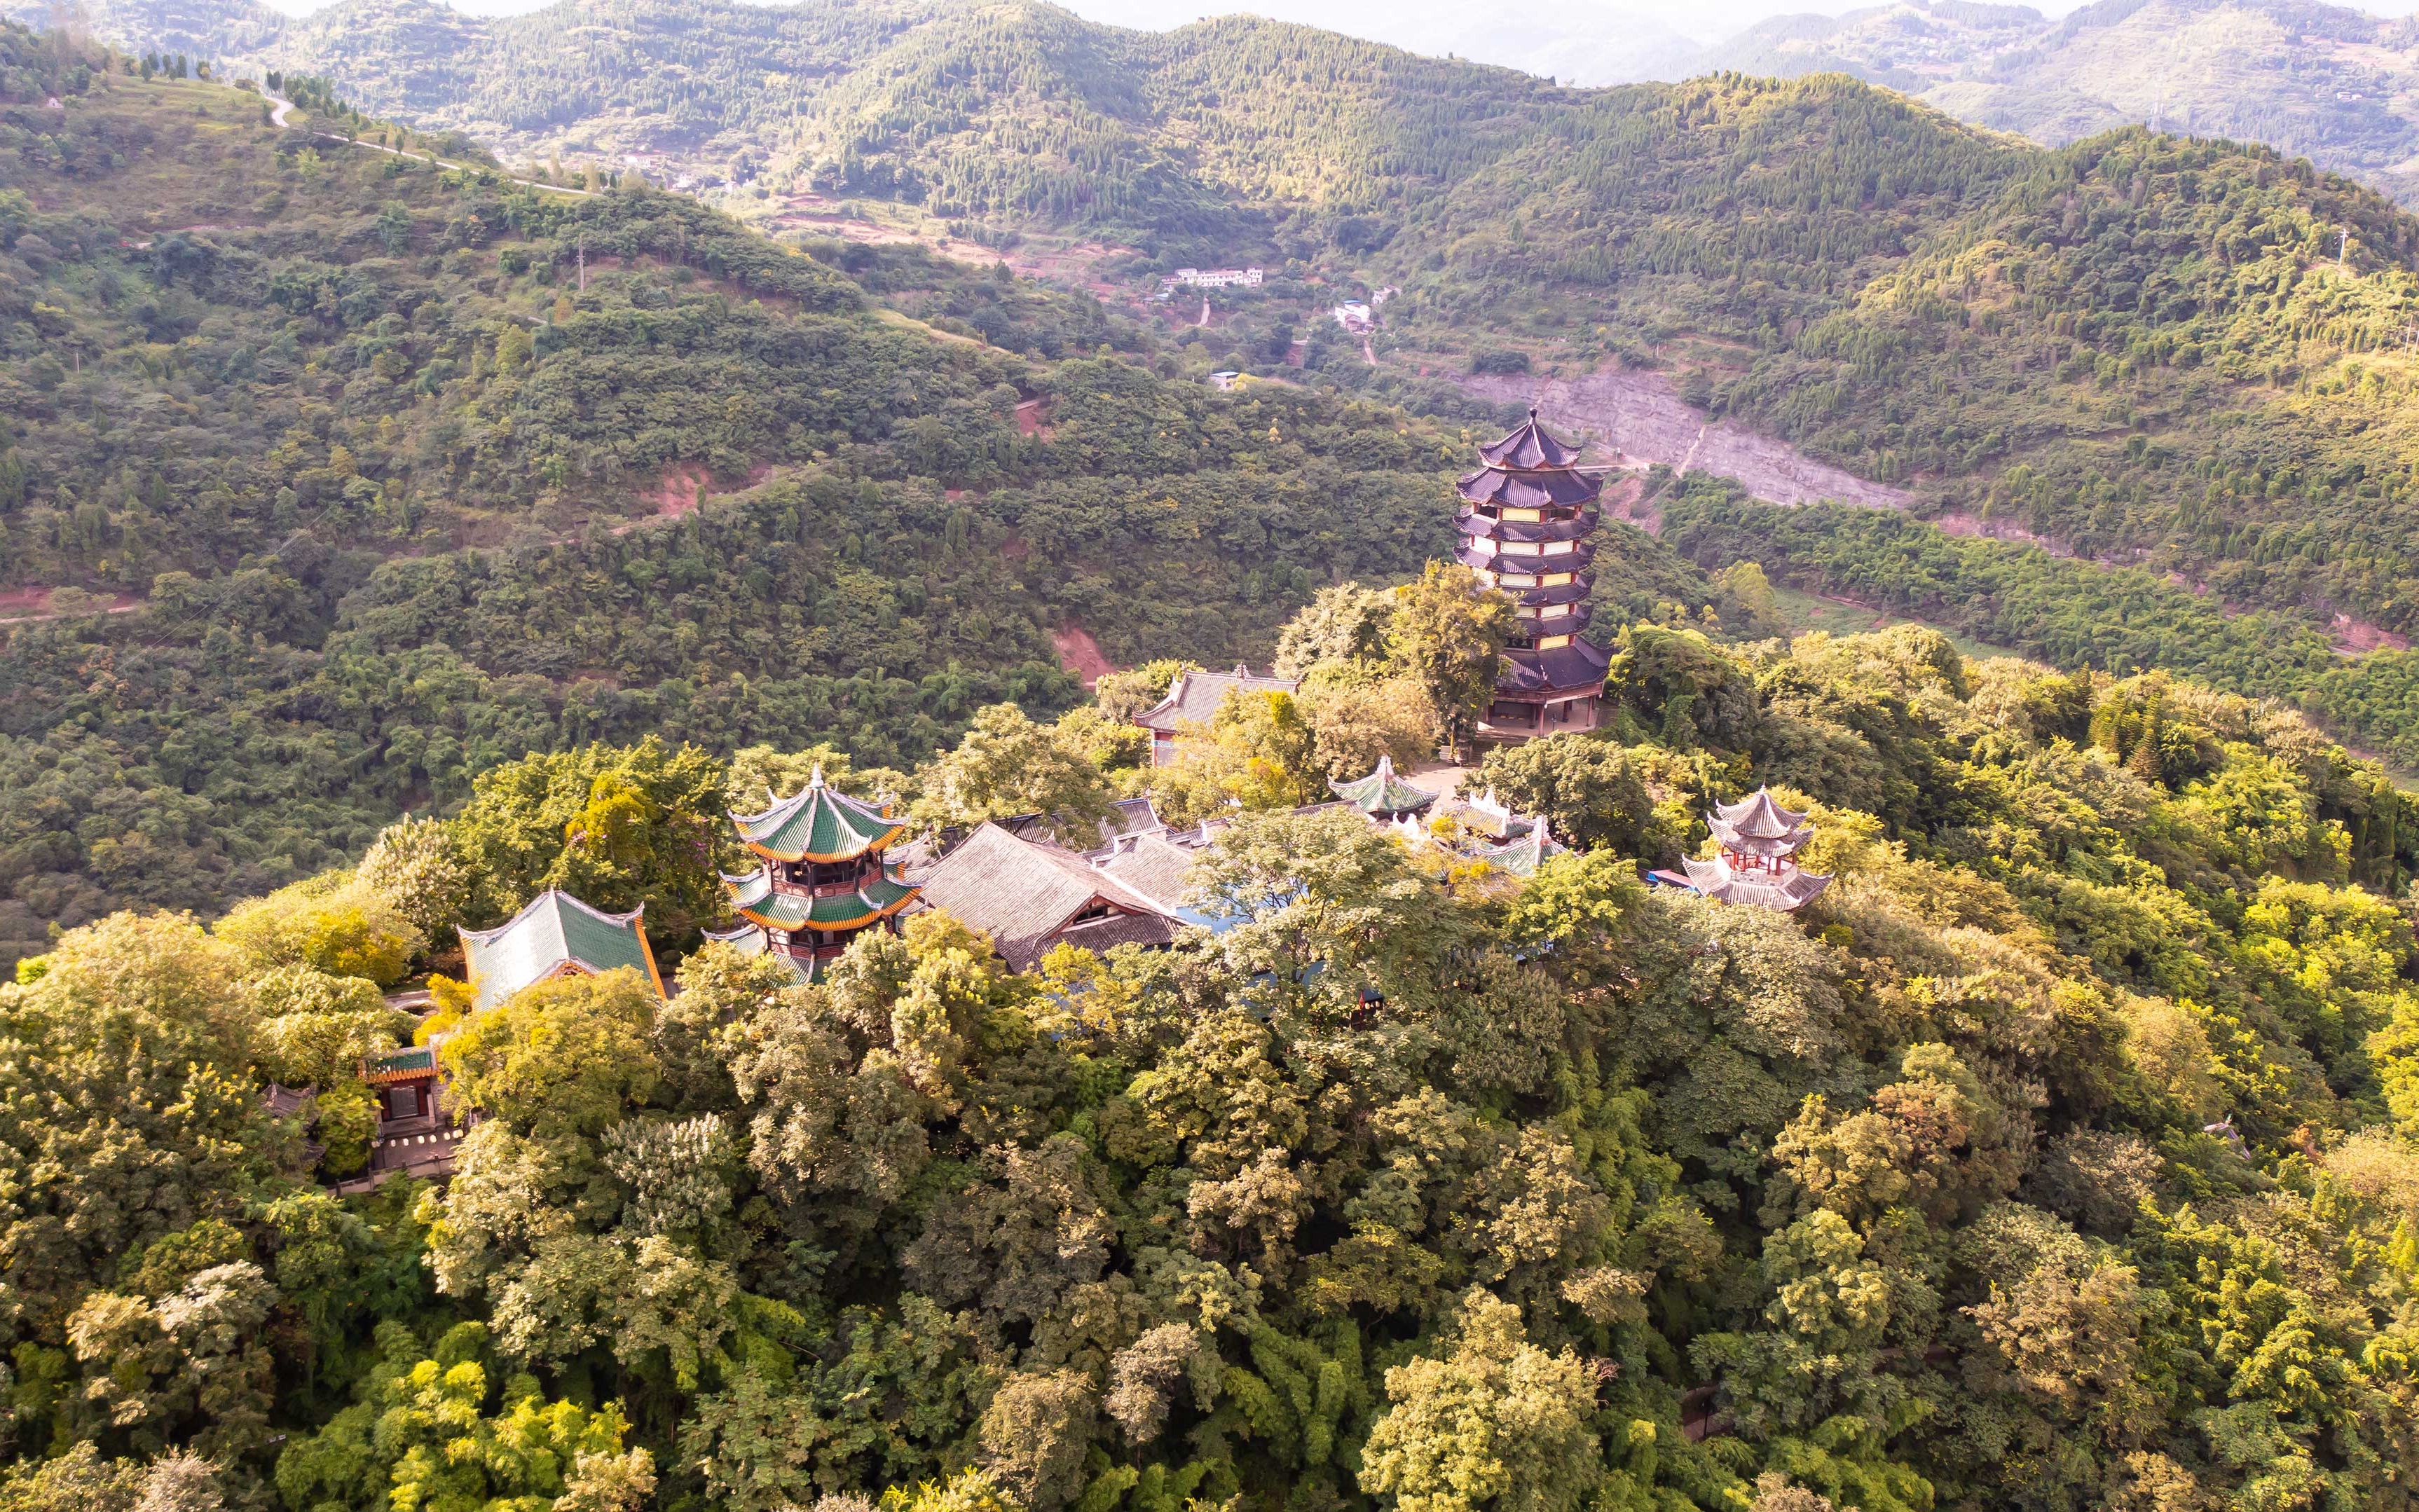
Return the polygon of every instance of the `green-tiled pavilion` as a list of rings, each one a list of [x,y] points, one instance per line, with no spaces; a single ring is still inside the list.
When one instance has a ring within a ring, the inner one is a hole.
[[[459,931],[475,995],[475,1011],[485,1011],[541,980],[569,974],[593,975],[626,966],[639,970],[659,996],[665,992],[642,924],[643,906],[618,915],[600,911],[559,889],[548,889],[535,898],[508,922],[489,931]]]
[[[1435,802],[1437,795],[1400,779],[1395,773],[1389,756],[1381,754],[1374,772],[1351,782],[1330,782],[1331,788],[1337,797],[1376,820],[1390,821],[1423,812]]]
[[[755,872],[723,877],[732,909],[744,922],[739,929],[709,936],[749,951],[778,956],[810,978],[864,929],[886,926],[915,902],[921,890],[899,880],[884,853],[906,833],[906,826],[883,809],[831,788],[818,766],[804,790],[787,798],[773,795],[770,806],[759,813],[731,816],[743,842],[763,860]]]

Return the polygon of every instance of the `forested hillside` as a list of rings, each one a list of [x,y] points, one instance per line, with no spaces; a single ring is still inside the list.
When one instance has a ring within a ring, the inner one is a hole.
[[[1229,198],[1228,237],[1260,234],[1304,265],[1402,290],[1385,308],[1386,346],[1407,362],[1441,351],[1581,372],[1610,360],[1675,367],[1689,396],[1939,507],[2018,522],[2080,554],[2171,569],[2233,601],[2403,629],[2416,613],[2397,416],[2419,288],[2411,272],[2419,226],[2379,196],[2263,150],[2125,131],[2050,153],[1969,131],[1893,95],[1832,78],[1775,85],[1733,78],[1592,93],[1390,53],[1306,30],[1238,20],[1128,41],[1128,73],[1109,68],[1117,39],[1042,8],[991,8],[918,33],[915,67],[880,62],[824,100],[801,168],[828,189],[899,193],[950,215],[1025,217],[1138,237],[1168,258],[1200,247],[1215,189]],[[1045,100],[1089,100],[1086,147],[1025,141],[1012,122]]]
[[[735,161],[763,156],[764,145],[831,76],[848,70],[940,7],[840,0],[775,7],[701,0],[633,0],[621,4],[567,4],[516,16],[473,17],[434,0],[348,0],[294,18],[245,0],[101,0],[86,8],[95,33],[133,50],[184,53],[250,70],[297,72],[331,80],[356,106],[433,131],[458,131],[513,158],[619,159],[624,153],[672,154],[676,161],[722,169]],[[42,4],[20,4],[4,9],[35,25],[47,20]]]
[[[1385,309],[1389,345],[1410,354],[1459,348],[1573,371],[1615,359],[1676,365],[1690,396],[1938,506],[2016,522],[2079,553],[2174,570],[2231,600],[2404,629],[2419,608],[2411,575],[2399,394],[2419,291],[2410,270],[2419,227],[2380,197],[2259,149],[2125,132],[2047,153],[1970,132],[1894,96],[1832,78],[1778,85],[1733,79],[1585,94],[1470,69],[1450,105],[1383,112],[1369,100],[1418,101],[1425,64],[1300,30],[1237,21],[1151,39],[1154,118],[1183,123],[1196,176],[1259,208],[1280,249],[1403,290]],[[962,98],[930,118],[847,109],[844,89],[828,103],[858,134],[816,161],[851,186],[930,196],[949,212],[1144,220],[1170,237],[1196,224],[1194,181],[1146,175],[1131,91],[1110,149],[1059,174],[1047,194],[969,179],[955,164],[1049,161],[986,149],[1009,142]],[[1048,40],[1072,24],[1050,12],[1016,8],[953,23],[964,58],[1036,57],[1096,58]],[[1039,84],[1002,85],[998,97],[1051,98]],[[974,93],[990,75],[964,66],[950,72]],[[1134,185],[1183,188],[1143,207]]]
[[[11,444],[0,455],[8,655],[0,671],[0,931],[11,954],[39,947],[46,930],[131,902],[208,908],[357,852],[398,809],[458,801],[474,772],[535,748],[656,731],[726,749],[761,739],[834,740],[870,760],[908,765],[955,735],[977,706],[1010,697],[1049,711],[1077,697],[1053,638],[1073,630],[1120,664],[1179,650],[1213,660],[1265,656],[1277,625],[1321,582],[1406,573],[1448,542],[1440,481],[1465,443],[1375,408],[1280,387],[1225,398],[1102,352],[1138,339],[1088,302],[906,252],[832,252],[830,264],[778,249],[681,199],[657,193],[549,194],[271,127],[245,91],[94,73],[99,59],[7,32],[0,231],[9,359],[0,378]],[[846,275],[847,265],[939,326],[903,318]],[[336,117],[373,141],[407,141],[399,128]],[[1046,425],[1018,424],[1028,396],[1045,404]]]
[[[0,991],[20,1090],[0,1125],[16,1297],[8,1504],[44,1512],[139,1507],[782,1512],[1169,1512],[1186,1505],[1579,1512],[2388,1506],[2412,1472],[2414,941],[2398,893],[2419,858],[2408,800],[2293,717],[2167,677],[2065,676],[2012,659],[1971,664],[1922,629],[1731,651],[1685,627],[1625,632],[1610,730],[1492,755],[1482,777],[1580,848],[1521,876],[1443,858],[1346,810],[1290,811],[1358,695],[1418,678],[1423,621],[1346,585],[1287,630],[1305,693],[1230,705],[1169,770],[1138,773],[1088,705],[1053,726],[986,709],[978,737],[917,773],[857,773],[827,750],[593,747],[497,767],[456,818],[394,826],[361,865],[242,905],[216,923],[124,913],[67,933]],[[904,791],[918,820],[966,819],[960,795],[1098,805],[1113,780],[1176,782],[1223,758],[1245,810],[1196,865],[1195,896],[1232,927],[1100,959],[1065,946],[1023,976],[947,914],[865,934],[819,986],[718,945],[686,957],[668,1003],[633,971],[547,981],[453,1026],[448,1096],[477,1115],[450,1183],[334,1199],[315,1184],[364,1153],[353,1057],[406,1032],[376,995],[461,920],[498,918],[538,887],[563,882],[676,932],[717,888],[704,822],[725,795],[809,766]],[[1795,916],[1641,888],[1636,871],[1698,845],[1702,808],[1765,781],[1808,803],[1827,890]],[[290,1117],[254,1095],[268,1078],[323,1088]],[[1154,697],[1169,663],[1116,690]]]
[[[1150,273],[1187,261],[1282,260],[1294,303],[1276,324],[1318,318],[1317,285],[1394,288],[1374,347],[1388,370],[1475,364],[1575,373],[1612,362],[1665,367],[1690,398],[1939,507],[2021,522],[2080,554],[2170,569],[2237,602],[2400,631],[2414,623],[2396,401],[2418,305],[2410,271],[2419,232],[2383,199],[2262,149],[2122,131],[2053,152],[1971,131],[1893,94],[1830,76],[1771,84],[1734,77],[1593,92],[1274,23],[1233,18],[1155,36],[1092,25],[1045,4],[998,4],[920,13],[830,8],[749,13],[750,34],[718,12],[658,13],[635,1],[609,12],[557,8],[454,48],[442,78],[501,132],[620,111],[669,122],[664,141],[747,141],[768,198],[892,199],[929,227],[1005,239],[1020,226],[1105,239],[1141,254],[1117,265],[1140,301]],[[375,60],[418,33],[408,16],[364,8],[327,13],[319,50]],[[375,98],[425,112],[413,85],[386,82]],[[664,68],[672,37],[696,56]],[[759,51],[804,49],[773,68]]]

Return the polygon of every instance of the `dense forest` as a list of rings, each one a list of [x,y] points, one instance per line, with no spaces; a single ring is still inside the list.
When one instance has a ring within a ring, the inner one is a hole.
[[[1174,665],[1124,673],[1054,724],[994,705],[963,745],[911,772],[867,772],[830,749],[586,746],[493,767],[455,816],[392,826],[361,861],[198,923],[189,915],[123,912],[67,932],[0,991],[13,1043],[0,1164],[11,1172],[8,1506],[53,1509],[701,1508],[1012,1512],[1356,1507],[1480,1512],[2396,1505],[2412,1465],[2414,939],[2399,894],[2419,857],[2408,800],[2293,716],[2187,682],[1964,661],[1928,629],[1730,649],[1676,625],[1626,629],[1610,728],[1489,755],[1481,776],[1578,846],[1522,877],[1459,863],[1333,808],[1297,813],[1300,785],[1383,734],[1382,707],[1434,708],[1459,590],[1445,568],[1394,594],[1331,588],[1280,637],[1303,693],[1232,702],[1156,773],[1114,731],[1115,706],[1157,696]],[[866,935],[818,986],[716,944],[679,957],[668,1003],[632,971],[548,981],[462,1020],[453,981],[434,977],[452,1096],[478,1114],[451,1182],[331,1197],[316,1181],[359,1167],[367,1107],[344,1068],[409,1030],[377,988],[437,959],[448,925],[497,919],[545,885],[651,909],[669,964],[718,906],[714,810],[813,764],[933,825],[1043,802],[1079,813],[1141,780],[1178,803],[1205,773],[1242,807],[1192,878],[1226,927],[1162,950],[1058,951],[1021,976],[947,914]],[[1637,870],[1697,847],[1702,808],[1764,781],[1810,810],[1828,890],[1796,916],[1643,889]],[[323,1088],[289,1116],[254,1095],[269,1079]]]

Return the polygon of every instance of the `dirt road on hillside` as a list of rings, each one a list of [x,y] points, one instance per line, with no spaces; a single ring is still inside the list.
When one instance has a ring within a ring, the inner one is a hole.
[[[1903,509],[1915,501],[1909,493],[1863,479],[1799,454],[1790,445],[1728,423],[1712,423],[1683,400],[1667,376],[1648,370],[1607,370],[1573,380],[1518,376],[1470,376],[1459,380],[1466,390],[1495,401],[1537,402],[1548,421],[1586,428],[1627,461],[1668,464],[1680,472],[1707,471],[1735,480],[1760,500],[1792,505],[1831,500],[1868,507]]]

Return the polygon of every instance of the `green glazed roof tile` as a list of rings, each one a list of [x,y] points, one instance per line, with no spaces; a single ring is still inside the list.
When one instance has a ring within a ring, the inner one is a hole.
[[[907,826],[886,816],[876,808],[827,787],[818,767],[806,789],[789,798],[776,798],[770,807],[757,814],[731,816],[743,840],[760,854],[776,859],[826,861],[850,859],[893,842]]]
[[[1369,776],[1348,782],[1331,782],[1331,788],[1339,798],[1370,814],[1417,812],[1433,804],[1436,795],[1400,779],[1394,773],[1390,758],[1381,754],[1377,767]]]
[[[644,906],[619,915],[604,913],[558,889],[549,889],[536,897],[508,922],[490,931],[459,931],[476,994],[474,1011],[487,1010],[537,981],[568,968],[592,975],[627,966],[639,970],[660,995],[663,989],[640,922]]]

